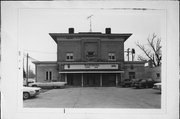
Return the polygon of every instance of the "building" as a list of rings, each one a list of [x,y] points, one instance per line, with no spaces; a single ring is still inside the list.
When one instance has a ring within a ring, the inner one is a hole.
[[[161,82],[161,66],[153,67],[152,67],[151,63],[150,65],[148,64],[149,65],[145,67],[145,74],[147,74],[143,77],[148,78],[150,78],[158,82]]]
[[[51,33],[49,34],[56,43],[57,45],[57,61],[55,62],[50,61],[42,62],[33,62],[36,66],[36,79],[38,82],[55,81],[66,81],[68,85],[79,86],[116,86],[120,85],[122,81],[126,78],[141,78],[144,73],[144,62],[133,61],[125,62],[124,59],[124,42],[132,35],[131,33],[115,34],[111,33],[111,28],[105,28],[105,33],[97,32],[83,32],[75,33],[73,28],[69,28],[69,33]]]

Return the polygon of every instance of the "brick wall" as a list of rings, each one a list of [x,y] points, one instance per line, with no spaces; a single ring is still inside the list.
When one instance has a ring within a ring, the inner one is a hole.
[[[108,53],[111,52],[116,54],[116,61],[124,61],[124,41],[122,40],[114,39],[117,41],[110,41],[113,39],[106,40],[102,39],[88,39],[88,40],[84,38],[85,39],[70,39],[72,40],[66,39],[62,39],[58,41],[58,47],[57,58],[58,62],[66,61],[66,53],[74,53],[74,61],[84,61],[83,56],[85,56],[85,46],[82,46],[86,44],[87,45],[89,41],[89,45],[93,40],[94,44],[97,43],[97,49],[98,57],[96,58],[99,58],[98,61],[108,61]]]
[[[125,62],[124,67],[124,72],[125,70],[124,75],[124,79],[129,79],[129,72],[135,72],[135,78],[138,79],[144,78],[145,71],[144,64],[143,62],[139,63],[141,62],[137,63],[139,62]]]
[[[145,67],[145,77],[147,78],[151,78],[155,80],[156,81],[161,81],[161,67],[159,66],[160,67],[155,67],[149,68],[151,67]]]
[[[103,61],[107,61],[108,59],[108,53],[111,52],[115,53],[116,55],[116,61],[124,61],[124,45],[123,41],[117,41],[113,42],[107,41],[102,41],[101,44],[101,58]]]
[[[46,73],[47,71],[51,71],[52,73],[52,80],[55,80],[53,81],[58,80],[58,76],[57,65],[55,64],[51,65],[53,64],[38,64],[36,67],[36,81],[39,82],[47,82],[46,79]]]
[[[74,53],[74,60],[77,61],[81,60],[81,41],[59,41],[58,44],[58,55],[57,53],[58,57],[57,55],[58,61],[66,61],[66,53]]]

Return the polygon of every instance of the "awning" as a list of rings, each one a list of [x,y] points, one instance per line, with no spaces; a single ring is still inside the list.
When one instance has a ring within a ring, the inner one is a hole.
[[[124,73],[124,71],[61,71],[58,73]]]

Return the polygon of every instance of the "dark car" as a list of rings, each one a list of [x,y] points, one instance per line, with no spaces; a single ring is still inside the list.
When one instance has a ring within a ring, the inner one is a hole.
[[[122,81],[122,87],[131,87],[131,83],[132,83],[130,79],[124,79],[126,80]]]
[[[135,87],[135,83],[139,80],[141,79],[131,79],[131,87]]]
[[[156,83],[154,80],[150,79],[139,79],[139,80],[134,83],[136,84],[134,84],[136,88],[153,88],[154,84],[155,83]]]

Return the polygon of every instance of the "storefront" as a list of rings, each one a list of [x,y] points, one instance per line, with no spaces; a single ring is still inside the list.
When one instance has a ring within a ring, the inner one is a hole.
[[[122,79],[121,75],[122,76],[123,71],[118,71],[110,73],[109,73],[110,71],[106,72],[102,72],[98,73],[92,72],[59,72],[64,75],[65,75],[65,81],[66,81],[68,85],[73,86],[91,87],[92,86],[118,86],[119,82],[120,83]]]

